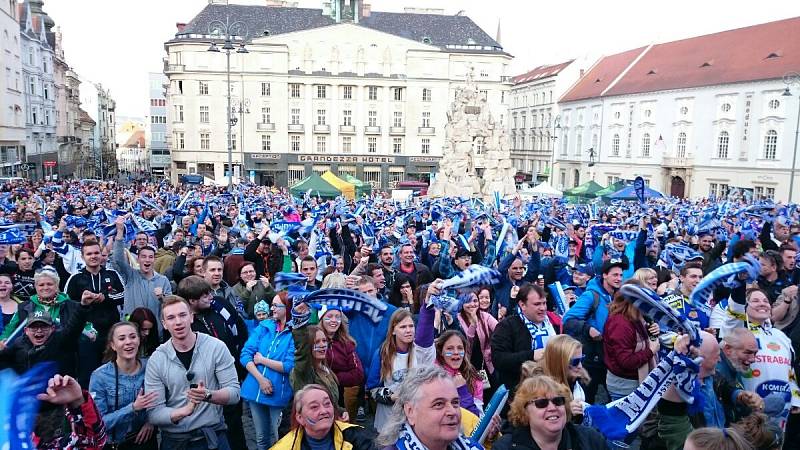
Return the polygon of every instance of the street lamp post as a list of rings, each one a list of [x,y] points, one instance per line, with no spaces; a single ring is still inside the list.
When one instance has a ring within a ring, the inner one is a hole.
[[[240,152],[242,168],[242,176],[244,179],[244,168],[245,164],[244,153],[244,135],[245,131],[244,126],[244,114],[250,114],[250,99],[240,99],[231,109],[231,114],[239,114],[239,119],[234,116],[231,119],[234,125],[238,122],[240,126]],[[242,91],[242,98],[244,95]]]
[[[795,136],[792,160],[792,164],[790,172],[790,177],[788,203],[791,203],[793,198],[793,190],[795,177],[796,163],[798,147],[798,137],[800,134],[800,99],[798,99],[798,108],[795,131]],[[789,87],[791,85],[796,85],[800,86],[800,72],[789,72],[784,75],[783,80],[787,87],[782,95],[788,97],[792,96]]]
[[[561,127],[560,123],[561,117],[560,115],[556,115],[553,122],[553,131],[551,135],[549,144],[550,148],[550,173],[548,179],[552,187],[558,185],[554,183],[555,175],[555,163],[556,141],[558,137],[558,133],[560,133]]]
[[[233,50],[240,54],[245,54],[249,52],[245,47],[244,39],[247,35],[247,26],[241,21],[230,22],[230,17],[226,17],[225,22],[217,20],[209,23],[209,34],[224,40],[222,50],[224,50],[226,55],[227,95],[227,106],[226,110],[227,128],[228,173],[228,187],[232,190],[233,182],[233,165],[231,136],[232,132],[232,127],[235,122],[235,117],[231,118],[231,82],[230,57]],[[207,51],[217,53],[221,51],[213,41]],[[232,43],[237,37],[242,39],[238,49]]]

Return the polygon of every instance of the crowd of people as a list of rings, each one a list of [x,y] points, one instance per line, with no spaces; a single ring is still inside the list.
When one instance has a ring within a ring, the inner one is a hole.
[[[538,449],[787,449],[800,447],[800,393],[795,376],[800,335],[799,283],[800,207],[731,196],[715,199],[572,204],[559,200],[414,198],[402,204],[379,195],[357,199],[321,199],[311,192],[302,197],[243,183],[230,189],[143,182],[132,184],[22,181],[0,187],[0,366],[22,374],[44,362],[55,363],[57,374],[49,382],[32,437],[37,448],[322,450],[395,448],[399,450]],[[504,408],[495,403],[508,390]]]

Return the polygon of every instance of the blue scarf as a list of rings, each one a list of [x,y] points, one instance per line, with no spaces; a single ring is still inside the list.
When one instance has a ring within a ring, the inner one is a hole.
[[[669,387],[674,384],[675,390],[687,404],[693,404],[699,392],[699,384],[697,380],[697,373],[699,369],[699,360],[693,360],[685,356],[672,351],[650,372],[642,383],[629,395],[606,405],[591,405],[585,409],[583,425],[593,427],[602,433],[609,440],[622,440],[639,428]]]
[[[527,328],[531,336],[531,349],[534,350],[544,348],[549,338],[556,334],[554,327],[551,324],[547,315],[546,314],[544,320],[539,326],[530,321],[522,312],[519,306],[517,308],[517,313]]]
[[[405,424],[401,429],[397,440],[395,446],[397,450],[427,450],[427,447],[421,443],[411,427]],[[483,450],[483,447],[478,443],[473,441],[462,434],[454,441],[448,445],[448,450]]]

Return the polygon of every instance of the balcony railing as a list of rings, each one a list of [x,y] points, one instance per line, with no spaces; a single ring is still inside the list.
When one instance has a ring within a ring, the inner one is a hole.
[[[389,134],[392,135],[405,135],[405,127],[400,126],[402,127],[390,127]]]
[[[365,129],[364,133],[367,134],[374,135],[378,134],[377,135],[381,134],[381,127],[379,126],[366,126]]]
[[[316,133],[330,133],[330,125],[324,124],[315,124],[313,127],[313,132]]]
[[[418,127],[418,134],[421,135],[431,135],[435,134],[435,127]]]
[[[349,125],[340,125],[339,128],[339,133],[342,134],[355,134],[355,126]]]
[[[257,123],[257,130],[260,131],[274,131],[275,129],[275,124],[273,123]]]
[[[304,132],[304,125],[302,124],[289,124],[288,127],[288,131],[291,132]]]

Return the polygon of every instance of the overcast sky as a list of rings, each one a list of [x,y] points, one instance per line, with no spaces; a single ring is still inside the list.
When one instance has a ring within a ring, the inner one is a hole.
[[[372,0],[373,11],[402,11],[406,6],[440,8],[450,15],[462,10],[494,38],[500,20],[501,26],[501,43],[506,51],[516,56],[511,68],[515,75],[541,64],[556,63],[572,58],[587,56],[592,57],[619,52],[649,43],[667,41],[792,17],[800,16],[800,0],[763,0],[756,2],[721,0],[680,0],[658,1],[626,0],[598,1],[578,0]],[[174,36],[176,22],[188,22],[207,4],[209,0],[45,0],[44,9],[62,29],[67,62],[83,79],[102,83],[117,101],[117,115],[144,117],[149,109],[148,72],[161,72],[165,41]],[[299,0],[302,7],[320,7],[323,0]],[[232,3],[263,5],[264,1],[238,0]]]

